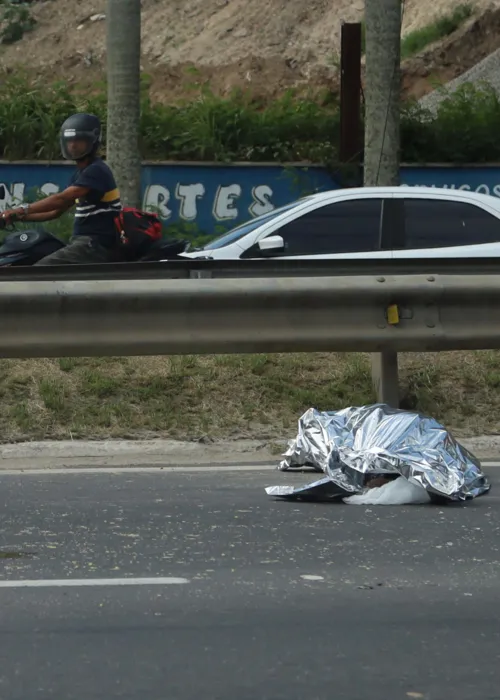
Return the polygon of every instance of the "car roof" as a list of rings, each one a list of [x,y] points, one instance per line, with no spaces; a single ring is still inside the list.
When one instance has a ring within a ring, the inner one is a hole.
[[[348,193],[350,195],[361,195],[365,196],[371,194],[379,196],[383,194],[392,194],[404,192],[411,194],[422,194],[427,195],[431,194],[444,196],[448,198],[458,197],[463,198],[468,198],[475,201],[482,201],[491,205],[493,200],[497,206],[500,206],[499,198],[491,195],[460,189],[444,188],[429,186],[412,186],[402,185],[400,186],[381,186],[371,187],[341,188],[328,190],[311,195],[306,199],[313,200],[322,199],[326,197],[330,198],[334,194],[341,196]]]

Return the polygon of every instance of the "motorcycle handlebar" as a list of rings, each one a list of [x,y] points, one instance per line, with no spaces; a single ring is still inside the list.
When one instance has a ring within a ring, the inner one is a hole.
[[[8,219],[4,217],[0,213],[0,231],[8,229],[13,230],[11,231],[15,230],[15,225],[14,225],[17,220],[18,219],[14,216],[8,218]]]

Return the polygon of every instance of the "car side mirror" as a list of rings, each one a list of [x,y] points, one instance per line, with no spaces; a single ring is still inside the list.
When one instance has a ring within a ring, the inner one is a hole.
[[[284,251],[285,246],[284,239],[279,235],[275,235],[265,238],[261,239],[258,243],[258,247],[262,255],[271,255],[280,251]]]

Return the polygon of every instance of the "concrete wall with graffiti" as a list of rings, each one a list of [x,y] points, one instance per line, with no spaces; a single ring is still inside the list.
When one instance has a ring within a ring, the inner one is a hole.
[[[143,207],[158,212],[165,224],[182,222],[194,224],[201,232],[212,233],[229,228],[309,193],[338,188],[339,184],[324,168],[313,166],[291,165],[176,163],[145,163],[142,172]],[[47,195],[60,191],[67,185],[73,171],[73,166],[63,163],[0,162],[0,184],[5,185],[5,198],[0,200],[0,210],[36,197],[38,192]],[[500,166],[474,166],[462,167],[440,166],[402,166],[400,183],[414,186],[418,185],[462,189],[481,192],[500,198]]]

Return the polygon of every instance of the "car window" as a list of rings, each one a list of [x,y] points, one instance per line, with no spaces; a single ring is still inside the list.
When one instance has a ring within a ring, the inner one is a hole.
[[[233,243],[265,223],[275,218],[281,214],[298,206],[303,204],[306,198],[301,199],[280,207],[260,216],[254,218],[234,228],[211,241],[202,248],[202,250],[212,250],[220,248]]]
[[[331,254],[366,252],[379,250],[382,198],[366,198],[354,200],[342,201],[322,206],[299,217],[272,233],[283,237],[285,245],[284,255]]]
[[[430,199],[405,198],[405,249],[431,248],[490,243],[500,241],[500,220],[478,206],[470,203]]]

